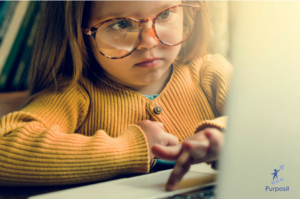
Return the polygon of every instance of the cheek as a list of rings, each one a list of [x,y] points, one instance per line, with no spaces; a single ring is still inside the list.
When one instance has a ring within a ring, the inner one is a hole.
[[[96,58],[97,61],[102,69],[103,69],[110,75],[116,78],[121,79],[122,79],[123,76],[128,76],[130,71],[126,66],[130,66],[129,65],[128,63],[121,59],[110,59],[106,57],[105,57],[99,53],[97,54],[99,54]]]
[[[168,46],[164,45],[165,47],[165,58],[171,62],[171,63],[175,60],[179,53],[181,48],[181,45],[173,46]]]
[[[99,50],[97,46],[95,45],[93,40],[90,40],[90,46],[92,51],[95,58],[99,64],[103,69],[107,70],[107,68],[109,68],[110,63],[112,60],[102,55]],[[104,67],[107,66],[109,67]]]
[[[112,72],[116,73],[117,72],[118,74],[118,67],[120,72],[120,67],[117,66],[127,65],[127,63],[126,59],[110,59],[101,54],[97,46],[95,45],[93,40],[89,40],[90,46],[94,56],[97,61],[102,68],[108,72]],[[123,67],[122,67],[123,69],[125,68]]]

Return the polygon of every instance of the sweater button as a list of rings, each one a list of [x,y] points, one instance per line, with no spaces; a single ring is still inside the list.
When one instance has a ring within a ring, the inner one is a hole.
[[[154,113],[156,114],[160,114],[162,112],[162,108],[160,106],[156,106],[154,109]]]

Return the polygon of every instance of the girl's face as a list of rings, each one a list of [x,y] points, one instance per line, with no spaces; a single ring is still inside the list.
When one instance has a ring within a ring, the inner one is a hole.
[[[95,45],[92,37],[89,37],[93,53],[98,62],[104,70],[105,75],[114,81],[126,86],[137,91],[142,87],[157,84],[157,82],[162,82],[166,83],[171,72],[171,65],[180,51],[181,45],[173,46],[168,46],[160,42],[155,37],[155,35],[152,29],[152,21],[143,24],[143,28],[142,37],[135,51],[128,56],[121,59],[110,59],[100,54],[99,50]],[[132,1],[134,2],[122,1],[118,2],[114,1],[93,1],[91,4],[90,15],[87,28],[91,28],[97,24],[108,19],[119,17],[128,17],[138,19],[142,19],[154,16],[164,9],[170,6],[181,4],[181,1],[169,1],[165,2],[161,1]],[[183,34],[179,32],[178,35]]]

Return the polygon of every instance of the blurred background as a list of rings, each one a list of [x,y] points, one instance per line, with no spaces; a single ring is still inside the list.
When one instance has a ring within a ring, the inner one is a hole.
[[[287,53],[293,48],[296,53],[299,48],[299,30],[298,19],[300,19],[300,2],[294,1],[209,1],[212,17],[212,36],[210,44],[210,52],[223,54],[236,67],[246,64],[242,60],[247,57],[252,57],[251,62],[247,61],[248,66],[253,65],[267,56],[274,57],[274,62],[280,55],[277,53],[282,53],[285,48]],[[28,77],[28,72],[33,44],[41,19],[43,11],[41,2],[35,1],[0,1],[0,92],[22,91],[27,89]]]
[[[35,1],[0,1],[0,92],[17,91],[26,90],[28,81],[28,72],[30,64],[30,60],[32,49],[37,31],[41,20],[42,15],[41,2]]]

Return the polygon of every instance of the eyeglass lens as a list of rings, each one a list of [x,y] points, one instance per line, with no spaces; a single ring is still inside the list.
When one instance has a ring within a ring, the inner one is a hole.
[[[100,51],[106,55],[113,57],[120,57],[124,56],[128,54],[138,45],[139,39],[140,31],[138,23],[132,20],[126,19],[119,20],[114,20],[101,25],[97,30],[95,38],[98,47]],[[194,22],[194,17],[191,13],[190,7],[181,6],[169,9],[157,16],[154,21],[155,30],[159,39],[164,43],[168,45],[174,45],[178,44],[184,40],[189,35],[193,28]]]

